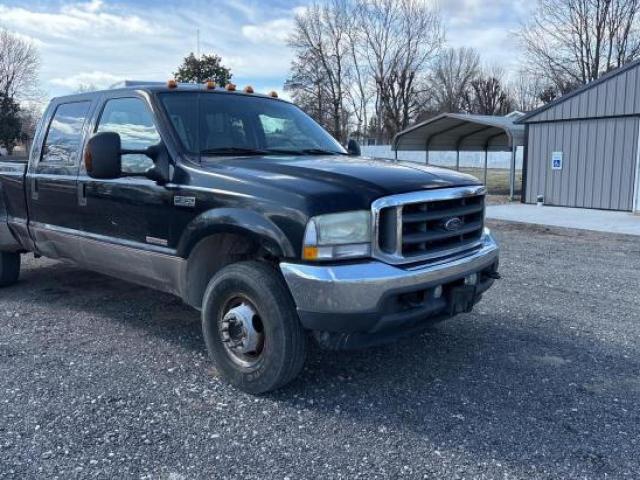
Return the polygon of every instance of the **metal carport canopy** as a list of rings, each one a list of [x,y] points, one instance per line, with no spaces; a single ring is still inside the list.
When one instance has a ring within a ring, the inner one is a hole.
[[[400,151],[512,151],[517,147],[524,145],[525,130],[523,125],[513,124],[519,115],[498,116],[444,113],[401,131],[393,139],[393,150]]]

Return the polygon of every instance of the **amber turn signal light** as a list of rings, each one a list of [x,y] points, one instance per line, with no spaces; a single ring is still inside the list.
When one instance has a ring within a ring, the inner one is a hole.
[[[215,89],[216,87],[216,83],[213,81],[208,81],[204,83],[206,84],[205,85],[206,89]]]
[[[303,259],[308,260],[314,260],[318,258],[318,248],[315,246],[304,246],[303,251],[303,256],[302,254]]]
[[[275,91],[271,91],[269,94],[269,96],[274,98],[278,98],[278,93]]]
[[[232,83],[228,83],[225,88],[226,88],[227,91],[236,91],[236,85]]]
[[[255,93],[254,92],[254,90],[252,86],[246,86],[243,91],[246,93],[251,94]]]
[[[177,88],[178,84],[176,80],[172,79],[171,79],[167,81],[167,86],[169,89],[173,89]]]

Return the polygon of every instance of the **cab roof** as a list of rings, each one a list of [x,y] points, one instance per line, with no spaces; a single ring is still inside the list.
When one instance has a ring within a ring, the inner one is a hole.
[[[183,83],[178,83],[176,87],[170,88],[166,82],[144,81],[126,81],[121,84],[108,89],[104,89],[56,97],[51,100],[58,102],[65,100],[78,100],[91,98],[97,95],[120,93],[130,91],[142,91],[150,94],[154,94],[166,92],[172,93],[185,92],[199,92],[234,95],[240,95],[252,97],[264,98],[281,101],[287,103],[292,103],[284,99],[266,94],[256,93],[248,93],[241,90],[236,90],[230,91],[223,87],[207,88],[205,84]]]

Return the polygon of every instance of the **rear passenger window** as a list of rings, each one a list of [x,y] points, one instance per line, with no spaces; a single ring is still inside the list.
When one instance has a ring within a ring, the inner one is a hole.
[[[86,119],[90,106],[90,101],[62,104],[57,107],[49,127],[45,141],[42,155],[41,162],[52,165],[71,166],[78,165],[80,154],[80,145],[82,137],[84,123]]]
[[[144,102],[137,98],[118,98],[107,101],[104,108],[98,125],[97,132],[117,132],[120,136],[122,149],[131,149],[142,150],[160,142],[160,137],[154,124],[153,119]],[[122,156],[122,171],[126,173],[143,173],[154,165],[152,160],[144,154],[127,154]]]

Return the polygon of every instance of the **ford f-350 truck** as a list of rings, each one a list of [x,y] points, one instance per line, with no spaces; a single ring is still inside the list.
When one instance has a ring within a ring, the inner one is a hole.
[[[170,84],[141,86],[55,98],[47,108],[38,127],[28,163],[0,162],[0,284],[5,287],[18,281],[21,255],[27,253],[74,262],[79,266],[173,294],[200,311],[207,350],[226,381],[250,393],[268,392],[291,381],[302,369],[309,336],[326,348],[343,349],[379,344],[419,330],[429,324],[471,310],[498,276],[498,246],[484,225],[485,189],[473,176],[417,164],[360,157],[358,145],[352,142],[346,150],[297,106],[271,95],[205,85]]]

